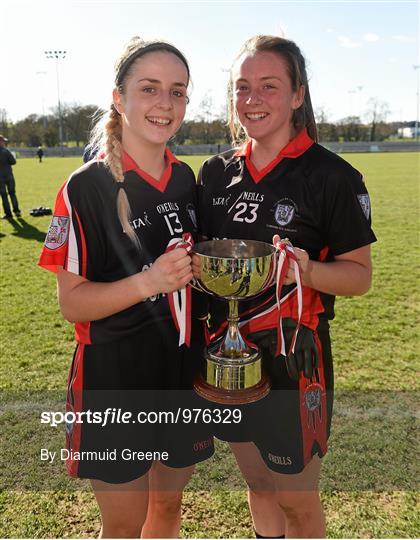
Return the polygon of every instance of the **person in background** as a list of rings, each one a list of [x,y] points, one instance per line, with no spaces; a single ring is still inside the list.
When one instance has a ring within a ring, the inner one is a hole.
[[[12,211],[8,200],[9,196],[15,216],[20,217],[21,213],[16,195],[15,182],[12,166],[16,164],[16,160],[12,153],[7,148],[8,139],[2,135],[0,135],[0,193],[2,200],[4,214],[2,219],[13,219]]]
[[[39,146],[36,154],[37,154],[39,161],[39,163],[41,163],[44,155],[44,152],[41,146]]]

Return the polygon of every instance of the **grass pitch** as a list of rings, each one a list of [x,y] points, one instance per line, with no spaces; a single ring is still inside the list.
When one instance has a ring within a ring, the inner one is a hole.
[[[418,308],[419,304],[418,207],[419,155],[414,153],[390,154],[348,154],[343,156],[363,173],[372,201],[373,222],[378,241],[373,247],[374,276],[372,290],[362,298],[337,298],[337,317],[331,325],[337,394],[329,452],[324,460],[322,478],[322,496],[326,511],[328,537],[417,537],[420,525],[416,505],[418,471],[415,456],[418,411],[416,405],[418,362]],[[0,223],[2,325],[0,331],[3,359],[0,367],[2,452],[0,456],[0,512],[3,516],[0,526],[0,537],[93,537],[99,532],[99,515],[93,495],[81,483],[66,478],[61,470],[50,469],[39,461],[39,447],[46,442],[62,447],[63,431],[39,425],[38,409],[43,399],[59,399],[65,388],[68,369],[74,347],[72,327],[62,319],[57,306],[54,275],[35,267],[50,219],[29,216],[29,208],[54,205],[55,194],[70,172],[82,164],[80,158],[47,158],[40,165],[35,159],[20,160],[14,169],[23,219]],[[185,495],[182,531],[183,537],[253,537],[243,484],[228,450],[220,443],[216,457],[200,465]],[[181,157],[197,171],[205,156]]]

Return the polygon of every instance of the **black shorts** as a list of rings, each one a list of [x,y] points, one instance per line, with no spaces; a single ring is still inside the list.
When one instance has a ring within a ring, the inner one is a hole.
[[[68,472],[71,476],[100,480],[111,483],[122,483],[131,481],[147,473],[155,459],[159,459],[167,466],[176,468],[187,467],[210,457],[214,452],[211,426],[200,423],[185,422],[189,417],[185,410],[202,407],[202,401],[192,390],[193,379],[199,368],[198,360],[202,355],[202,326],[195,323],[193,328],[191,348],[178,347],[178,334],[173,327],[172,321],[159,325],[150,325],[146,331],[131,335],[119,341],[97,345],[77,345],[69,376],[67,402],[67,412],[82,412],[81,423],[73,422],[66,425],[67,453],[66,463]]]
[[[322,351],[317,378],[310,383],[302,374],[299,381],[294,381],[289,377],[283,357],[275,358],[266,350],[262,348],[263,358],[263,367],[271,382],[271,389],[268,395],[260,401],[231,408],[241,408],[242,418],[240,425],[218,426],[214,432],[215,437],[230,442],[254,442],[267,466],[275,472],[286,474],[295,474],[301,472],[315,454],[322,458],[327,451],[327,443],[330,431],[333,403],[333,368],[330,339],[328,329],[318,330],[318,348]]]

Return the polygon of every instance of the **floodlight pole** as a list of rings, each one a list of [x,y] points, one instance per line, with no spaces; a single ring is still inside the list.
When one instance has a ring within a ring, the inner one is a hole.
[[[60,96],[59,73],[59,60],[66,58],[67,51],[63,50],[51,50],[47,51],[43,51],[47,59],[55,59],[56,67],[57,92],[58,102],[59,126],[59,142],[61,151],[61,155],[64,156],[63,145],[63,129],[62,114]]]
[[[47,126],[47,125],[45,113],[45,87],[43,81],[41,90],[42,94],[42,110],[43,126],[45,130]],[[48,73],[45,71],[38,71],[37,70],[36,75],[45,75]]]
[[[414,70],[416,70],[416,82],[417,86],[416,95],[416,111],[415,132],[415,140],[418,141],[419,139],[419,132],[418,134],[419,126],[419,97],[420,99],[419,92],[419,75],[418,71],[420,67],[420,65],[413,65]]]

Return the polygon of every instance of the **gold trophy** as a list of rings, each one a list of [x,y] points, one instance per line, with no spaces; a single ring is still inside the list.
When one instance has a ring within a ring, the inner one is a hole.
[[[236,404],[254,402],[266,396],[270,388],[270,384],[262,372],[261,360],[262,356],[259,349],[246,344],[239,331],[238,300],[251,298],[263,292],[275,282],[277,260],[275,247],[267,243],[251,240],[214,240],[197,243],[192,250],[195,284],[198,289],[222,299],[228,300],[229,304],[228,327],[226,335],[205,349],[205,362],[203,372],[195,382],[194,387],[198,394],[210,401],[223,404]]]

